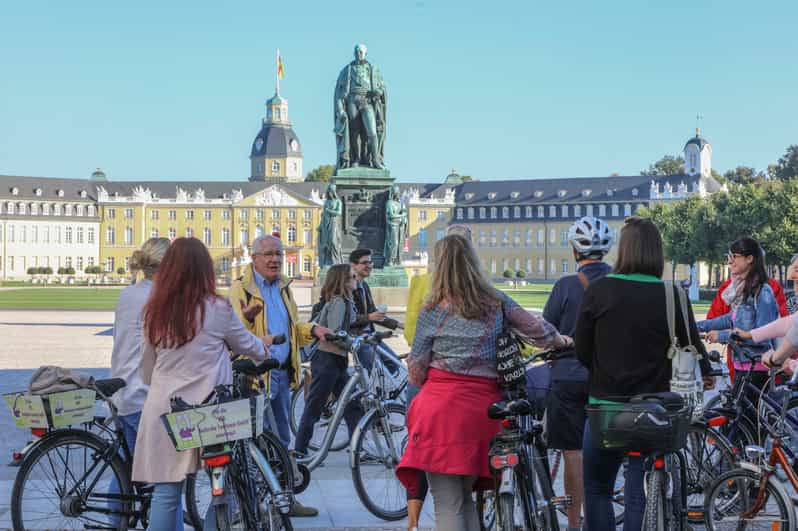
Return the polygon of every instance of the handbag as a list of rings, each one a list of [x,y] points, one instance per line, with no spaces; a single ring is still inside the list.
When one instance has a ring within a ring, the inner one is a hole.
[[[693,408],[693,416],[700,416],[703,409],[703,384],[699,362],[702,356],[690,340],[689,316],[687,306],[686,295],[682,289],[677,288],[681,313],[688,339],[687,345],[681,346],[675,332],[676,306],[673,293],[674,287],[673,283],[665,282],[666,306],[670,343],[667,354],[672,364],[672,375],[670,383],[670,390],[684,397],[686,403]]]
[[[525,387],[526,379],[525,364],[521,355],[521,341],[512,329],[507,318],[505,306],[502,301],[502,325],[501,330],[496,338],[496,350],[498,382],[500,387],[510,390],[517,390]]]

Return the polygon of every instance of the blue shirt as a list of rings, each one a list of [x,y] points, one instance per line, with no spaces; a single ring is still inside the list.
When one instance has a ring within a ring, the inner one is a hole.
[[[283,344],[277,345],[270,346],[271,357],[277,359],[282,363],[286,361],[290,353],[289,328],[290,324],[288,312],[282,299],[279,279],[270,283],[253,268],[254,277],[261,294],[265,306],[264,310],[266,314],[266,326],[268,335],[285,334],[286,340]]]

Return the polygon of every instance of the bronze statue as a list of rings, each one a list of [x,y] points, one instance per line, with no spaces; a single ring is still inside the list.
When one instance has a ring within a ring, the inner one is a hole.
[[[399,191],[399,187],[395,184],[389,192],[389,195],[385,205],[386,227],[384,251],[385,262],[385,266],[399,265],[401,261],[400,256],[401,250],[408,232],[408,218],[405,206],[401,203]]]
[[[326,267],[343,262],[341,248],[341,225],[342,203],[337,194],[335,183],[330,183],[325,194],[325,200],[321,220],[318,229],[318,245],[319,267]]]
[[[386,127],[386,92],[382,77],[377,67],[365,60],[367,49],[364,44],[357,44],[354,50],[355,59],[341,70],[336,85],[334,100],[334,111],[337,152],[337,170],[358,166],[385,169],[384,160],[384,147]]]

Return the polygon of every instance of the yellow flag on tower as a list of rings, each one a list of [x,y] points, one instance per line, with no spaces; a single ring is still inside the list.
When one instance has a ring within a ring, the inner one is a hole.
[[[279,50],[278,48],[277,53],[277,73],[278,79],[283,79],[284,75],[284,69],[282,61]]]

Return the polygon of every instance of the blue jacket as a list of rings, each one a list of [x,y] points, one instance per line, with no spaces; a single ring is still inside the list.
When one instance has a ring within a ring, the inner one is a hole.
[[[759,291],[756,297],[749,296],[746,300],[735,309],[719,317],[697,322],[699,332],[706,332],[712,330],[720,330],[718,341],[722,343],[727,343],[732,329],[737,328],[747,331],[763,326],[779,318],[779,307],[771,288],[766,282]],[[771,340],[758,343],[746,339],[743,343],[746,349],[754,353],[763,353],[773,347]],[[735,355],[735,361],[744,362],[748,360],[738,359]]]
[[[580,306],[584,295],[585,290],[576,275],[570,275],[561,278],[556,282],[547,301],[543,311],[543,317],[563,334],[573,337],[576,329],[576,324]],[[602,261],[588,264],[578,269],[584,273],[590,283],[611,273],[611,267]]]

